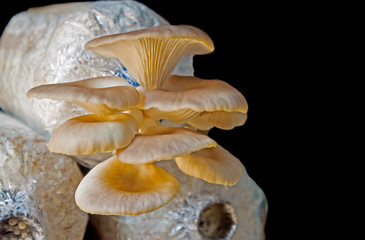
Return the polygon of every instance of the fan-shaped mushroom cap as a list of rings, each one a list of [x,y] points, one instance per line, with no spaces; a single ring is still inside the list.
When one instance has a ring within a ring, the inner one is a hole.
[[[173,26],[158,26],[126,33],[105,36],[91,40],[85,45],[85,49],[90,49],[96,53],[106,57],[117,58],[125,65],[129,72],[147,91],[158,87],[162,86],[175,67],[181,57],[185,55],[206,54],[214,50],[213,42],[206,33],[199,29],[191,26]]]
[[[75,193],[75,197],[76,203],[83,211],[94,214],[113,215],[136,215],[153,211],[165,205],[176,196],[180,188],[178,181],[171,175],[153,164],[126,164],[118,161],[115,156],[95,166],[84,178]]]
[[[99,115],[107,115],[116,113],[129,108],[135,107],[139,104],[141,97],[138,91],[124,79],[117,77],[100,77],[65,83],[43,85],[30,89],[27,94],[28,97],[47,98],[57,100],[66,100],[77,104],[83,107],[89,111]]]
[[[178,127],[180,128],[160,128],[162,129],[159,133],[155,132],[154,135],[138,135],[134,138],[133,142],[124,149],[118,149],[117,152],[118,159],[122,162],[132,164],[143,164],[163,160],[169,160],[179,156],[183,156],[199,150],[203,148],[207,148],[216,146],[216,142],[207,136],[188,129]]]
[[[178,157],[175,159],[178,167],[183,172],[188,175],[196,177],[204,180],[211,183],[227,185],[231,186],[237,183],[241,176],[243,171],[243,166],[239,159],[235,157],[222,147],[218,145],[214,148],[209,148],[198,151],[182,157]]]
[[[224,81],[218,80],[205,80],[197,78],[197,77],[172,75],[160,89],[155,89],[148,92],[146,94],[144,109],[156,108],[162,111],[177,111],[183,109],[191,109],[197,112],[210,111],[208,112],[216,111],[239,112],[246,113],[248,109],[247,103],[243,95],[237,90]]]
[[[71,155],[76,155],[93,154],[101,152],[106,152],[125,147],[132,142],[135,135],[138,131],[138,123],[136,119],[128,114],[122,113],[123,114],[103,116],[90,114],[77,117],[68,120],[61,124],[54,132],[47,146],[51,152],[61,153]]]

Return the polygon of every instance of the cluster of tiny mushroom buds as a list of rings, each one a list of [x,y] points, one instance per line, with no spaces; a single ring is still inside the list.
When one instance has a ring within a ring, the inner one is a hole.
[[[9,240],[32,240],[33,238],[32,236],[30,227],[23,221],[17,218],[11,218],[0,222],[0,239]]]
[[[183,55],[207,54],[215,50],[212,41],[206,33],[192,26],[158,26],[126,33],[105,36],[89,41],[84,48],[106,57],[117,58],[125,65],[129,72],[139,83],[139,87],[134,87],[122,78],[116,77],[101,77],[66,83],[44,85],[33,88],[27,93],[28,97],[45,98],[71,101],[94,113],[70,119],[60,125],[54,132],[47,146],[51,151],[71,155],[91,154],[114,151],[114,156],[96,166],[84,177],[75,194],[76,203],[84,211],[95,214],[114,215],[118,214],[135,215],[152,211],[165,205],[178,194],[180,187],[179,182],[170,174],[153,164],[157,161],[174,159],[180,170],[186,174],[217,184],[232,185],[237,183],[243,171],[241,162],[209,137],[195,130],[208,130],[213,127],[224,129],[231,129],[244,124],[247,117],[247,103],[242,94],[223,80],[205,80],[190,76],[178,76],[170,74]],[[169,119],[186,127],[162,127],[160,121],[164,119]]]

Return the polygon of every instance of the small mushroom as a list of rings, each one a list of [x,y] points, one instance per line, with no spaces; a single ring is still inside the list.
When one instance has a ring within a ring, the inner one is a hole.
[[[127,109],[135,107],[139,104],[141,97],[138,91],[124,79],[117,77],[99,77],[79,81],[63,83],[43,85],[35,87],[28,91],[27,97],[46,98],[57,100],[64,100],[75,103],[81,106],[91,112],[100,115],[107,115],[114,114]]]
[[[180,59],[185,55],[206,54],[214,50],[213,42],[207,34],[200,29],[190,26],[158,26],[126,33],[105,36],[91,40],[85,45],[85,49],[90,49],[96,53],[106,57],[117,58],[125,65],[129,72],[139,83],[147,91],[162,86],[170,75]]]
[[[133,142],[124,149],[119,149],[116,151],[119,161],[130,164],[143,164],[163,160],[169,160],[179,156],[183,156],[202,149],[216,146],[216,142],[206,135],[181,127],[172,127],[168,128],[159,128],[161,129],[159,133],[155,130],[153,134],[149,136],[148,132],[143,135],[138,135],[134,138]]]
[[[153,211],[165,205],[179,193],[180,186],[177,180],[171,175],[153,164],[126,164],[118,161],[116,157],[112,157],[96,166],[84,177],[76,191],[75,196],[76,203],[83,211],[94,214],[113,215],[136,215]]]
[[[226,185],[230,186],[234,185],[238,182],[243,171],[243,166],[239,159],[235,157],[222,147],[218,144],[216,147],[203,149],[185,156],[175,158],[176,163],[180,170],[186,174],[192,176],[199,178],[211,183]]]
[[[138,121],[132,116],[126,113],[122,113],[117,115],[111,115],[103,116],[90,114],[77,117],[68,120],[61,124],[54,132],[47,146],[51,152],[61,153],[71,155],[95,154],[95,153],[112,151],[119,148],[123,148],[130,144],[138,130]]]

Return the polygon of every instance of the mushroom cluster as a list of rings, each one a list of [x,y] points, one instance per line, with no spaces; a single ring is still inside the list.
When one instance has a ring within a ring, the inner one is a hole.
[[[74,82],[44,85],[33,88],[27,93],[27,97],[45,98],[64,100],[78,104],[93,114],[80,116],[67,120],[55,130],[47,146],[51,151],[70,155],[93,154],[103,152],[114,152],[113,156],[94,167],[82,180],[75,194],[76,203],[84,211],[95,214],[114,215],[137,215],[155,210],[165,205],[178,194],[180,186],[175,177],[153,164],[157,161],[174,159],[180,170],[188,175],[193,176],[214,184],[233,185],[237,183],[243,171],[241,162],[199,129],[206,131],[213,127],[224,129],[230,129],[244,124],[247,117],[247,102],[241,93],[222,80],[206,80],[195,77],[170,75],[174,68],[183,55],[208,54],[214,50],[213,42],[205,32],[192,26],[169,26],[154,27],[126,33],[105,36],[89,41],[84,47],[102,56],[120,59],[136,82],[132,84],[120,77],[99,77]],[[160,122],[167,119],[182,125],[178,127],[163,127]]]
[[[32,231],[32,227],[27,225],[25,221],[23,221],[19,218],[9,218],[11,219],[0,222],[0,238],[1,240],[4,236],[4,240],[6,239],[15,240],[33,240]]]

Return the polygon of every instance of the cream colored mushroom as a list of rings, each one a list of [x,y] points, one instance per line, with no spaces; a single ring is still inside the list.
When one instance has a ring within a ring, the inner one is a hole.
[[[190,121],[199,117],[200,113],[187,108],[179,110],[166,112],[167,111],[162,111],[157,108],[154,108],[156,107],[144,110],[144,112],[149,118],[156,119],[169,119],[174,121],[175,123],[180,124]]]
[[[207,54],[214,50],[213,42],[207,34],[200,29],[190,26],[173,26],[159,26],[131,32],[105,36],[90,41],[85,45],[85,49],[90,49],[96,53],[106,57],[117,58],[125,65],[129,72],[139,83],[146,91],[162,86],[170,75],[178,62],[183,55]]]
[[[224,81],[218,80],[206,80],[190,76],[184,76],[172,75],[164,85],[160,88],[147,92],[144,107],[144,109],[157,108],[162,111],[175,111],[183,109],[191,109],[196,112],[211,111],[218,111],[218,110],[230,112],[239,112],[246,113],[248,109],[247,103],[243,95],[237,90]]]
[[[43,85],[30,89],[27,94],[28,97],[47,98],[57,100],[64,100],[78,104],[91,112],[100,115],[107,115],[114,114],[127,109],[135,107],[139,104],[142,98],[137,90],[124,79],[117,77],[99,77],[79,81],[64,83]]]
[[[237,183],[243,171],[243,167],[240,161],[210,138],[191,129],[180,127],[160,127],[159,119],[169,119],[177,123],[187,123],[200,129],[207,130],[214,126],[224,129],[230,129],[246,122],[248,106],[244,96],[229,84],[220,80],[205,80],[194,77],[170,75],[177,63],[183,55],[206,54],[214,50],[213,44],[208,35],[199,29],[189,26],[159,26],[151,28],[125,33],[106,36],[91,40],[85,45],[85,49],[89,49],[100,55],[119,59],[141,86],[134,88],[123,79],[115,77],[102,77],[67,83],[45,85],[33,88],[28,93],[28,97],[45,98],[70,101],[77,104],[94,113],[70,119],[59,126],[54,132],[47,146],[53,152],[75,155],[82,155],[113,151],[116,155],[94,167],[81,182],[75,194],[76,203],[83,211],[95,214],[114,215],[118,214],[135,215],[150,212],[163,206],[176,196],[180,187],[178,181],[172,176],[152,163],[156,161],[175,159],[178,166],[184,173],[215,184],[233,185]]]
[[[165,205],[179,193],[180,186],[177,180],[171,175],[153,164],[126,164],[119,161],[115,156],[95,166],[84,178],[75,193],[75,197],[76,203],[83,211],[94,214],[113,215],[136,215],[153,211]]]
[[[225,82],[220,80],[205,80],[194,77],[172,75],[161,88],[152,90],[146,93],[144,108],[148,115],[152,117],[170,117],[171,120],[177,119],[177,122],[187,122],[194,126],[207,126],[204,130],[208,128],[209,124],[225,129],[232,129],[233,127],[242,125],[246,122],[248,106],[245,98],[240,92]],[[204,121],[208,124],[203,124]],[[195,118],[202,118],[198,120]]]
[[[139,125],[137,120],[132,116],[125,113],[116,115],[100,116],[91,114],[77,117],[70,119],[61,124],[54,132],[47,146],[52,152],[74,155],[95,154],[95,153],[112,151],[119,148],[123,148],[130,144],[138,131]]]
[[[212,127],[213,129],[214,125],[209,123],[198,116],[198,117],[195,118],[191,120],[188,120],[187,123],[188,124],[193,127],[200,130],[205,131],[209,131]]]
[[[145,131],[144,134],[138,135],[134,138],[133,142],[124,149],[118,149],[116,152],[118,159],[122,162],[130,164],[143,164],[163,160],[170,160],[176,157],[186,155],[204,148],[208,148],[216,146],[215,141],[207,136],[188,129],[179,127],[163,128],[160,127],[157,132],[155,127],[153,134]]]
[[[204,112],[199,115],[200,118],[208,123],[221,129],[228,130],[230,130],[235,127],[238,126],[244,125],[247,119],[247,115],[246,113],[236,112],[214,111],[216,112]],[[193,125],[195,125],[193,121],[187,122]]]
[[[175,158],[177,165],[181,171],[188,175],[196,177],[204,180],[208,182],[218,184],[227,185],[231,186],[236,184],[242,175],[243,169],[242,163],[235,157],[222,147],[218,144],[216,147],[203,149],[185,156]]]

